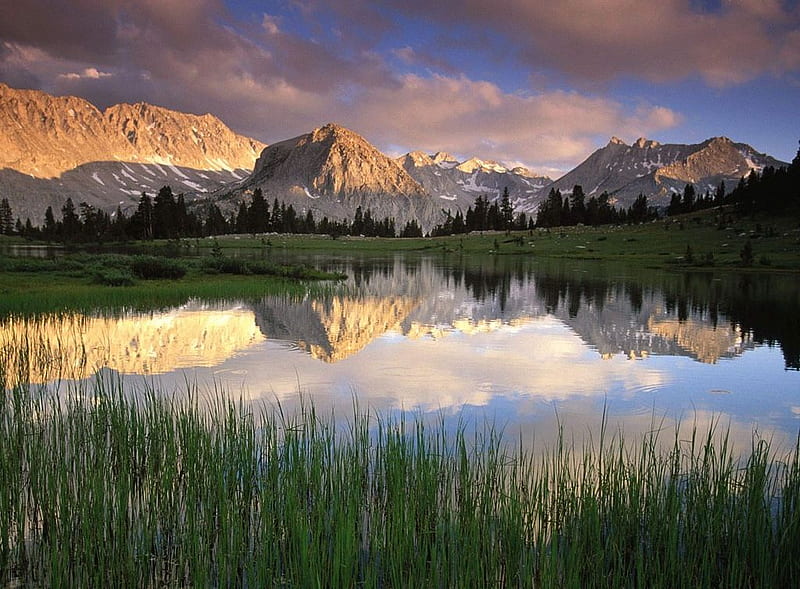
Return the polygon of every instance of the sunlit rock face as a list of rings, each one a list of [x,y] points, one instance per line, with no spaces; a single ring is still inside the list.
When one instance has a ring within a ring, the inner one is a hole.
[[[383,154],[363,137],[346,128],[330,123],[303,135],[273,144],[263,150],[255,165],[253,172],[233,193],[234,199],[260,187],[266,195],[280,195],[280,199],[303,213],[311,211],[317,219],[351,219],[359,206],[365,212],[369,210],[373,219],[394,218],[399,231],[407,220],[415,219],[424,227],[428,228],[442,216],[439,204],[433,201],[422,186],[407,173],[397,162]]]
[[[0,168],[9,168],[40,178],[56,177],[82,164],[105,161],[117,161],[171,165],[203,170],[251,169],[264,144],[236,134],[212,114],[196,115],[178,112],[144,103],[114,105],[102,112],[88,101],[75,97],[59,97],[32,90],[16,90],[0,83]]]
[[[40,383],[62,378],[79,379],[88,377],[104,367],[128,374],[160,374],[183,368],[218,365],[235,354],[263,340],[252,310],[236,307],[227,309],[181,308],[164,313],[132,314],[120,318],[106,317],[89,317],[82,315],[50,316],[30,320],[14,319],[0,324],[0,345],[5,351],[26,341],[31,353],[27,382]]]

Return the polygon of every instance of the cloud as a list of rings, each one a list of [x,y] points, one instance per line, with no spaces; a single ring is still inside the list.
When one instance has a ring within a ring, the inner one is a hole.
[[[781,74],[798,68],[797,36],[800,30],[800,15],[794,2],[783,3],[778,0],[736,0],[722,3],[717,10],[702,9],[701,3],[682,0],[566,0],[559,2],[531,2],[527,0],[499,0],[490,4],[482,0],[440,0],[434,3],[424,0],[384,0],[375,3],[385,11],[417,19],[421,23],[437,22],[442,28],[454,30],[467,42],[476,42],[489,36],[508,40],[514,47],[508,58],[516,58],[535,71],[545,66],[584,81],[602,81],[631,75],[659,83],[698,76],[711,85],[721,86],[745,82],[765,73]],[[355,19],[358,9],[351,0],[340,2],[333,1],[343,19]]]
[[[678,114],[664,107],[641,106],[630,112],[620,103],[604,98],[587,96],[576,92],[554,91],[526,95],[505,92],[490,82],[470,80],[466,77],[405,75],[399,88],[366,90],[352,116],[359,122],[361,132],[374,142],[430,151],[447,150],[463,155],[524,162],[528,165],[549,166],[561,169],[586,156],[598,138],[619,134],[632,137],[647,135],[676,125],[681,118]]]
[[[236,20],[219,0],[86,0],[67,2],[70,10],[47,10],[50,2],[31,0],[24,10],[0,12],[0,33],[4,40],[0,54],[0,79],[13,83],[22,79],[51,93],[80,95],[102,108],[117,102],[145,101],[194,113],[214,112],[236,131],[270,143],[300,134],[329,121],[342,122],[384,149],[443,149],[463,155],[523,163],[536,169],[566,169],[578,163],[599,143],[612,134],[632,138],[676,126],[681,116],[658,105],[626,105],[614,100],[573,91],[545,91],[525,94],[505,91],[496,84],[461,73],[427,49],[396,44],[383,55],[373,45],[393,26],[376,4],[354,25],[374,31],[374,43],[345,41],[351,37],[366,38],[359,29],[356,34],[336,36],[336,21],[323,22],[311,3],[304,13],[319,30],[313,38],[294,33],[285,24],[286,14],[263,14],[250,24]],[[423,73],[402,74],[392,70],[393,60],[424,69]],[[345,5],[333,6],[342,13],[365,11],[363,2],[350,0]],[[468,19],[478,8],[469,1],[455,18]],[[489,27],[506,22],[493,13],[486,16]],[[411,10],[422,10],[412,2]]]
[[[85,78],[98,80],[96,79],[111,77],[113,74],[106,72],[102,72],[94,67],[87,67],[80,73],[73,72],[65,74],[60,74],[59,77],[70,80],[77,80]]]

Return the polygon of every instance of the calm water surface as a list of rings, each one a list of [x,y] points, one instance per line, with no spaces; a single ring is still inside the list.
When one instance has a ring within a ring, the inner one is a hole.
[[[800,426],[800,281],[794,276],[633,271],[597,263],[545,263],[500,256],[469,260],[450,254],[429,257],[400,255],[381,258],[307,258],[318,267],[343,270],[350,277],[338,292],[322,297],[275,297],[237,301],[191,301],[182,307],[137,314],[19,318],[0,321],[0,339],[10,340],[27,331],[64,360],[31,379],[51,382],[56,374],[86,379],[118,373],[134,387],[153,382],[169,394],[186,395],[188,381],[204,392],[222,389],[231,395],[293,407],[303,395],[321,409],[350,414],[354,396],[362,407],[382,413],[404,410],[452,419],[489,419],[509,431],[548,437],[560,422],[591,431],[603,417],[630,432],[644,431],[660,423],[689,422],[703,428],[716,419],[745,441],[755,429],[788,441],[795,437]]]

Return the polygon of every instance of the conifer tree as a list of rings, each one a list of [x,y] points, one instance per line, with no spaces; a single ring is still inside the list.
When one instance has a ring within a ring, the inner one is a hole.
[[[14,229],[14,221],[12,209],[7,198],[3,198],[0,202],[0,233],[10,235]]]

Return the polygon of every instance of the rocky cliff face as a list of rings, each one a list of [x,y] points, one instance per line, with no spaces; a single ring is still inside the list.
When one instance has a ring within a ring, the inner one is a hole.
[[[620,205],[629,206],[639,194],[646,194],[654,205],[668,205],[672,192],[682,192],[687,183],[693,183],[700,192],[713,191],[721,181],[725,181],[729,189],[752,170],[760,170],[767,166],[781,166],[786,164],[757,151],[747,144],[735,143],[726,137],[717,137],[698,144],[664,144],[641,138],[630,146],[614,136],[606,146],[596,151],[577,167],[545,188],[542,194],[546,194],[553,188],[569,193],[576,184],[581,185],[588,196],[599,195],[605,191]]]
[[[114,105],[103,112],[82,98],[52,96],[39,91],[13,89],[0,83],[0,195],[8,199],[16,216],[40,222],[47,206],[59,209],[67,197],[109,210],[134,207],[143,190],[152,195],[167,183],[190,198],[230,185],[246,177],[265,144],[233,133],[217,118],[209,114],[200,116],[182,113],[142,103]]]
[[[340,198],[356,195],[384,196],[390,194],[411,197],[425,197],[425,190],[401,169],[397,164],[380,152],[359,135],[343,127],[333,124],[328,124],[305,135],[284,141],[266,148],[257,160],[250,182],[304,194],[308,192],[312,198],[322,195]]]
[[[374,218],[394,217],[400,230],[405,221],[415,218],[425,227],[429,227],[440,219],[442,213],[422,186],[394,161],[383,154],[359,135],[339,125],[328,124],[307,134],[274,144],[266,148],[258,159],[252,174],[242,185],[240,194],[260,187],[267,198],[291,203],[303,213],[310,209],[318,220],[325,216],[334,219],[351,218],[356,208],[370,209]]]

